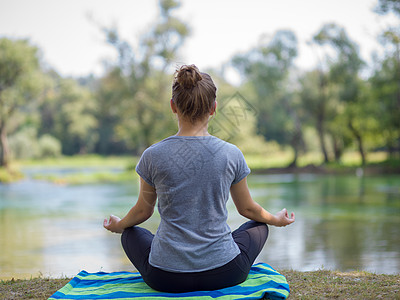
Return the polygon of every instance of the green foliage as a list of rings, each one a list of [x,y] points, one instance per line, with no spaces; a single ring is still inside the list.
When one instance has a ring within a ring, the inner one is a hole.
[[[43,86],[43,77],[40,72],[39,66],[38,49],[32,46],[25,40],[13,40],[1,37],[0,42],[0,166],[4,166],[8,165],[9,155],[8,143],[7,139],[9,122],[13,117],[22,107],[27,106],[33,102]]]
[[[258,45],[246,53],[233,57],[230,62],[246,79],[238,88],[231,86],[218,70],[209,70],[218,87],[218,104],[216,117],[210,122],[210,132],[237,145],[247,154],[257,156],[256,165],[263,161],[258,156],[272,156],[290,147],[289,155],[285,154],[282,159],[274,158],[278,162],[302,165],[307,161],[328,162],[334,160],[336,165],[342,165],[347,151],[358,150],[361,163],[366,163],[375,150],[387,150],[392,158],[400,154],[400,35],[397,27],[383,29],[380,39],[385,48],[384,56],[376,58],[372,75],[366,79],[359,76],[366,66],[360,57],[358,45],[352,41],[343,28],[335,24],[325,24],[312,38],[311,47],[319,53],[320,63],[311,70],[300,72],[295,67],[297,52],[297,39],[293,32],[286,30],[277,31],[271,38],[262,37]],[[174,0],[160,0],[159,5],[159,16],[139,39],[137,48],[125,40],[116,28],[102,28],[108,42],[118,54],[118,60],[108,62],[104,75],[98,78],[91,76],[79,79],[63,78],[53,71],[42,72],[38,49],[25,40],[0,39],[0,165],[7,165],[9,157],[24,159],[46,158],[87,153],[97,153],[103,155],[122,154],[139,155],[145,148],[175,132],[177,127],[169,106],[174,62],[179,61],[179,52],[190,32],[190,27],[173,14],[181,2]],[[379,0],[377,11],[381,13],[393,12],[398,15],[398,1]],[[313,154],[317,160],[308,159]]]
[[[35,158],[39,156],[39,146],[37,142],[37,132],[35,128],[29,127],[21,130],[17,132],[17,133],[10,137],[9,141],[10,147],[11,152],[14,159],[24,159]]]
[[[351,41],[346,32],[343,28],[335,24],[325,24],[313,38],[313,43],[323,49],[329,46],[335,55],[332,56],[326,55],[322,66],[322,61],[318,73],[318,93],[317,97],[308,91],[302,93],[304,102],[310,104],[314,107],[314,118],[320,141],[321,149],[324,155],[324,161],[329,162],[328,152],[325,139],[328,134],[332,141],[333,152],[335,161],[340,161],[344,149],[348,147],[353,139],[356,141],[358,148],[363,159],[363,165],[366,161],[365,155],[365,134],[360,123],[364,123],[364,121],[358,122],[357,114],[361,116],[362,110],[359,110],[365,103],[369,99],[366,95],[362,96],[361,93],[363,83],[359,77],[359,73],[364,64],[359,55],[358,45]],[[324,66],[327,70],[323,71]]]
[[[37,48],[30,46],[27,40],[13,40],[5,38],[0,38],[0,91],[3,91],[9,88],[16,87],[20,88],[26,85],[30,85],[30,78],[31,72],[37,71],[39,64],[37,57]],[[7,102],[8,106],[11,106],[16,101],[10,98]],[[7,101],[4,98],[3,101]]]
[[[128,149],[136,153],[140,153],[146,148],[155,142],[171,134],[176,128],[175,123],[169,112],[170,87],[172,82],[172,78],[169,70],[173,61],[177,59],[179,49],[189,33],[188,27],[177,18],[173,16],[173,10],[179,6],[179,1],[167,0],[169,1],[160,1],[160,16],[155,24],[139,40],[140,48],[136,49],[120,37],[117,29],[113,28],[105,29],[107,40],[119,52],[119,60],[108,72],[95,92],[97,102],[96,113],[98,124],[97,130],[99,138],[96,148],[98,152],[105,154],[109,153],[113,150],[113,146],[117,146],[121,150]],[[105,108],[113,106],[111,111]]]
[[[93,150],[97,137],[94,131],[97,121],[93,114],[95,106],[94,98],[89,90],[79,85],[75,80],[61,78],[55,74],[51,74],[52,85],[48,87],[47,91],[39,108],[39,112],[41,117],[41,122],[39,130],[40,135],[48,134],[54,137],[61,142],[62,149],[62,153],[68,155],[89,152]]]
[[[369,80],[371,84],[371,93],[376,102],[375,109],[376,117],[379,121],[379,126],[378,130],[383,140],[380,146],[386,148],[389,152],[391,156],[395,155],[396,149],[399,156],[400,154],[400,120],[399,116],[400,106],[400,35],[397,31],[384,32],[385,37],[385,44],[390,50],[386,55],[378,64],[373,75]]]
[[[267,154],[273,147],[275,150],[275,142],[267,143],[263,137],[257,134],[257,121],[258,109],[251,100],[255,98],[252,96],[253,90],[249,88],[242,87],[240,93],[221,76],[211,72],[211,76],[218,87],[217,104],[217,114],[209,121],[209,129],[210,133],[220,138],[236,145],[247,154]]]
[[[253,102],[258,109],[257,122],[257,132],[261,134],[267,141],[275,141],[283,145],[291,145],[296,153],[292,164],[296,164],[298,153],[304,149],[301,114],[289,74],[293,69],[293,61],[297,54],[297,39],[293,32],[289,31],[278,31],[271,40],[265,41],[256,48],[243,55],[238,55],[233,58],[232,63],[241,73],[247,77],[254,90],[255,98]]]
[[[46,134],[38,138],[36,129],[32,127],[26,127],[19,131],[15,134],[10,137],[9,141],[11,153],[13,158],[18,160],[22,160],[38,158],[53,157],[57,157],[61,155],[61,142],[54,137],[50,135]]]
[[[122,121],[122,115],[124,108],[124,103],[130,100],[126,99],[125,92],[126,88],[124,79],[120,69],[118,68],[114,68],[107,73],[103,78],[99,79],[94,91],[95,105],[93,114],[97,121],[96,131],[98,136],[98,139],[95,146],[95,151],[103,155],[113,153],[124,152],[124,142],[116,132],[116,128]]]

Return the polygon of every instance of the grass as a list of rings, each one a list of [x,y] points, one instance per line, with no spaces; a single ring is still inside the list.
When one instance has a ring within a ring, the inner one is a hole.
[[[50,297],[53,293],[62,287],[71,280],[67,278],[62,279],[58,279],[42,278],[40,277],[27,280],[23,280],[19,279],[18,280],[0,281],[0,299],[6,300],[17,299],[46,299]]]
[[[75,168],[76,172],[61,175],[59,174],[47,174],[35,175],[33,179],[50,181],[56,184],[89,184],[109,182],[119,182],[135,180],[137,176],[134,169],[138,159],[137,157],[125,156],[111,156],[89,155],[78,155],[70,157],[66,156],[56,158],[52,158],[36,160],[19,161],[17,164],[20,168],[32,168],[55,167],[60,169],[67,168]],[[122,172],[112,172],[105,170],[103,170],[109,168],[119,168],[123,170]],[[94,168],[93,172],[80,171],[81,168],[90,168]],[[99,168],[98,172],[95,168]]]
[[[92,173],[88,174],[82,173],[75,173],[67,175],[60,176],[51,174],[49,175],[38,175],[34,176],[34,179],[39,180],[44,180],[52,182],[56,184],[64,185],[67,184],[85,184],[108,183],[118,182],[131,181],[136,180],[138,177],[135,172],[131,171],[126,171],[119,173],[97,172]]]
[[[394,275],[376,274],[365,272],[349,272],[345,273],[334,271],[321,270],[310,272],[286,271],[281,271],[281,273],[286,276],[290,286],[291,292],[288,299],[400,299],[400,274]]]
[[[29,160],[20,161],[16,164],[22,167],[50,167],[54,166],[61,167],[77,167],[75,168],[84,167],[119,167],[124,168],[128,166],[136,163],[138,157],[126,156],[104,156],[93,154],[88,154],[86,155],[62,156],[61,157]]]
[[[291,291],[288,299],[392,299],[400,299],[400,274],[394,275],[376,274],[365,272],[348,272],[344,273],[335,271],[322,270],[309,272],[303,272],[288,270],[280,270],[281,274],[285,275],[290,286]],[[27,280],[16,280],[0,281],[0,299],[46,299],[71,280],[67,278],[59,279],[42,278],[40,277]]]
[[[10,183],[19,180],[23,178],[23,174],[19,171],[19,169],[14,166],[10,166],[9,168],[0,167],[0,184],[1,182],[6,183]]]
[[[281,151],[267,156],[261,155],[244,155],[249,166],[255,169],[263,169],[284,167],[289,165],[293,159],[293,154],[289,151]],[[341,167],[346,168],[361,167],[361,155],[357,152],[347,152],[343,154],[340,163],[330,163],[327,167],[337,168]],[[323,164],[323,157],[321,153],[317,152],[310,152],[298,157],[298,166],[303,167],[311,164],[316,166]],[[377,165],[387,161],[390,165],[396,161],[389,161],[385,152],[374,152],[367,155],[367,165]]]

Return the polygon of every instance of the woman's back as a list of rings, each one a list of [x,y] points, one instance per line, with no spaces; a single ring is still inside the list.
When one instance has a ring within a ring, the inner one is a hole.
[[[242,154],[237,147],[212,136],[200,136],[196,137],[180,136],[172,136],[152,146],[144,152],[136,170],[142,178],[156,189],[158,200],[158,208],[161,218],[161,222],[153,241],[150,256],[150,263],[155,266],[168,271],[185,272],[201,271],[224,265],[240,253],[239,249],[232,239],[230,227],[226,224],[227,214],[226,203],[229,198],[229,190],[231,185],[245,178],[250,172]]]

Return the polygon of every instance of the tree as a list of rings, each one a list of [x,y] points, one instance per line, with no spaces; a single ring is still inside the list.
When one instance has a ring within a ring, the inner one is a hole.
[[[9,149],[7,137],[8,131],[8,125],[10,120],[19,109],[33,101],[40,91],[41,82],[41,78],[38,54],[38,49],[30,45],[27,40],[13,40],[6,38],[1,38],[0,41],[0,166],[7,166],[9,161]]]
[[[39,131],[39,135],[49,134],[59,140],[61,144],[63,154],[70,155],[89,152],[93,149],[97,137],[94,133],[94,129],[96,125],[96,120],[93,115],[94,107],[94,101],[93,96],[88,89],[79,85],[76,80],[61,77],[57,74],[53,72],[51,75],[53,85],[49,87],[39,108],[41,123]]]
[[[332,106],[332,102],[327,101],[328,97],[328,93],[326,81],[326,75],[320,70],[314,70],[300,75],[298,93],[302,106],[304,109],[305,119],[307,120],[306,125],[314,127],[317,132],[320,148],[324,158],[324,163],[329,162],[328,154],[325,140],[327,120],[331,118]]]
[[[349,38],[345,30],[336,24],[325,24],[313,38],[313,42],[321,46],[329,45],[335,52],[335,57],[326,57],[329,72],[322,87],[326,88],[326,85],[331,86],[331,90],[335,90],[335,94],[328,99],[324,98],[328,95],[323,92],[321,96],[324,102],[331,101],[335,98],[339,101],[336,107],[338,109],[335,114],[334,118],[340,114],[344,114],[347,118],[344,123],[356,139],[363,165],[366,161],[365,151],[363,143],[363,132],[355,125],[354,120],[359,116],[353,115],[356,110],[352,109],[346,111],[347,108],[359,105],[363,105],[360,95],[360,86],[359,73],[364,63],[359,56],[358,46]],[[344,130],[337,130],[337,121],[336,125],[328,128],[333,140],[335,159],[338,160],[342,151],[338,149],[338,140],[344,140],[343,134]],[[317,127],[320,133],[320,140],[323,136],[324,128]],[[324,153],[325,159],[326,162],[326,153]]]
[[[291,145],[294,151],[294,158],[291,164],[292,166],[296,165],[299,152],[303,146],[303,139],[301,119],[298,110],[298,104],[295,97],[294,90],[291,86],[289,75],[290,70],[293,68],[293,61],[297,54],[297,40],[294,32],[282,30],[276,33],[271,40],[262,42],[260,46],[243,55],[237,55],[232,59],[232,63],[247,79],[253,86],[257,98],[255,102],[259,112],[257,118],[257,129],[258,133],[262,134],[267,141],[274,140],[281,144]]]
[[[400,16],[400,1],[398,0],[379,0],[377,5],[375,8],[375,12],[379,14],[386,14],[390,12],[391,11],[398,16]]]
[[[263,136],[257,134],[256,124],[258,111],[250,100],[255,98],[253,94],[254,92],[253,87],[248,84],[242,85],[239,89],[229,83],[223,75],[223,71],[219,72],[215,70],[205,70],[211,76],[218,89],[217,104],[217,112],[209,121],[208,129],[211,134],[221,139],[234,144],[240,148],[245,154],[264,154],[272,152],[272,148],[276,149],[279,148],[276,143],[267,144]]]
[[[97,121],[96,132],[97,130],[98,138],[95,148],[95,152],[105,155],[115,153],[121,153],[126,151],[126,144],[118,134],[116,134],[116,128],[122,124],[122,115],[125,114],[122,109],[125,100],[126,90],[125,82],[120,68],[116,67],[117,68],[110,69],[107,74],[97,81],[95,88],[94,95],[95,100],[94,115]]]
[[[373,94],[380,103],[377,110],[380,120],[381,127],[380,131],[386,142],[384,147],[388,150],[390,157],[394,156],[396,152],[400,155],[400,123],[398,113],[400,110],[400,33],[398,23],[394,26],[389,27],[378,37],[385,50],[384,57],[377,60],[377,66],[373,75],[370,79]],[[379,0],[375,10],[376,13],[383,15],[393,12],[396,17],[400,18],[400,1],[394,0]]]
[[[396,151],[400,154],[400,120],[399,116],[400,106],[400,34],[397,34],[393,31],[390,32],[386,31],[383,35],[382,41],[388,50],[385,56],[379,64],[370,80],[372,87],[372,91],[375,98],[379,103],[377,110],[377,114],[379,118],[381,127],[381,133],[385,140],[385,144],[390,156],[394,155]]]
[[[170,88],[172,80],[171,75],[166,73],[177,58],[179,49],[189,33],[188,27],[177,18],[172,15],[172,11],[179,7],[179,2],[172,0],[161,0],[160,5],[160,16],[157,22],[140,41],[140,47],[136,50],[126,41],[121,38],[116,28],[104,28],[107,40],[119,53],[118,64],[107,74],[119,74],[120,78],[118,85],[122,94],[119,95],[120,119],[114,129],[119,137],[126,141],[128,147],[137,152],[141,152],[156,141],[162,138],[175,127],[173,119],[165,113],[169,110]]]

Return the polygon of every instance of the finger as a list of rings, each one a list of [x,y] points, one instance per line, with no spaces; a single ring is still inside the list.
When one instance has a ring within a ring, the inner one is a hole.
[[[288,218],[288,213],[286,208],[283,209],[284,212],[284,216]]]
[[[103,227],[106,228],[107,228],[107,219],[104,219],[103,223]]]

